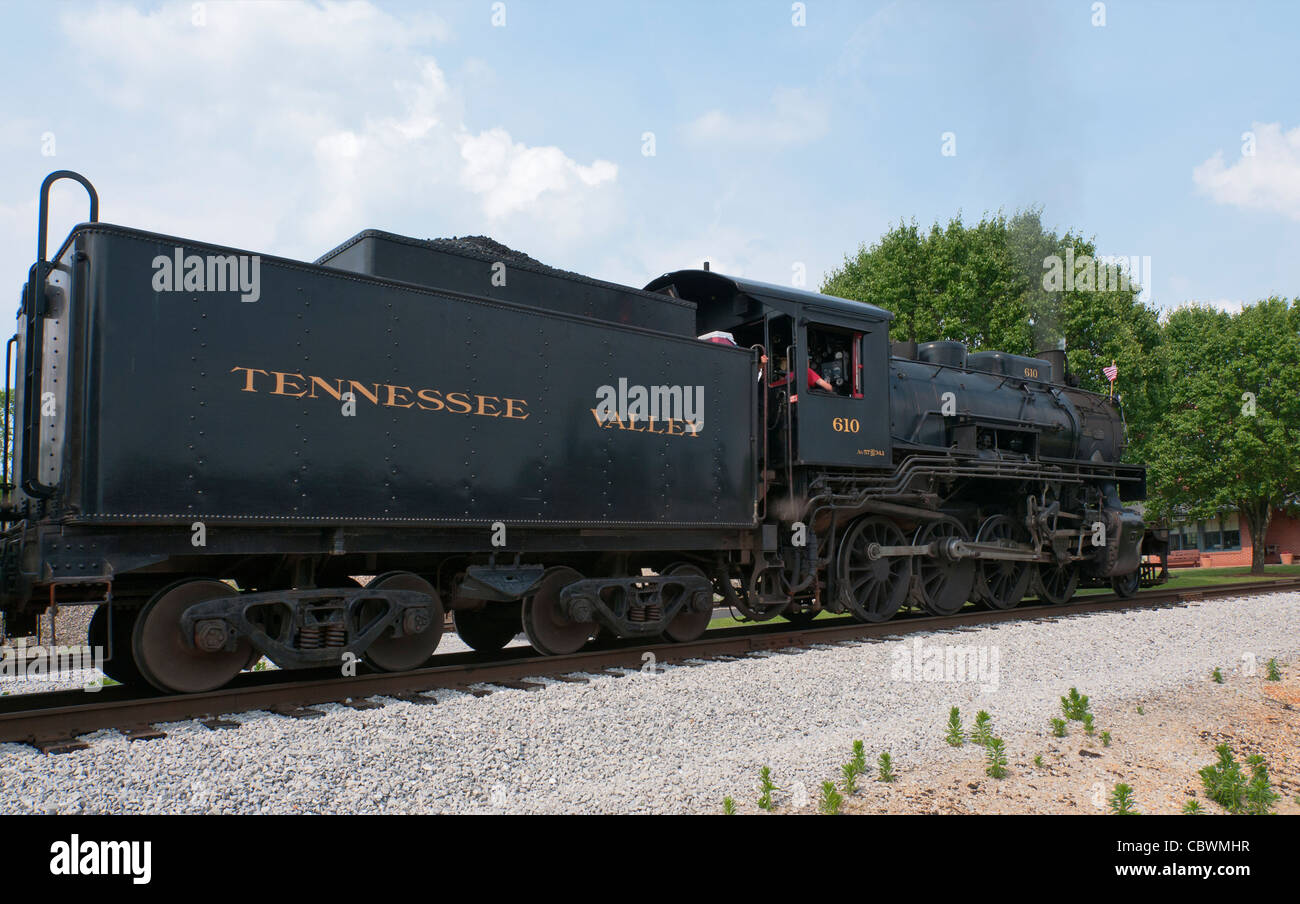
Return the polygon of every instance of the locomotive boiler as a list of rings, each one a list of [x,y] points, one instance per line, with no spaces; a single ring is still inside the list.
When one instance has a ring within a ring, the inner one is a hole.
[[[498,650],[521,631],[541,654],[571,654],[598,635],[676,643],[700,637],[719,598],[748,618],[805,621],[825,610],[879,622],[908,605],[947,615],[968,604],[1013,607],[1028,593],[1059,604],[1084,580],[1135,593],[1143,522],[1122,503],[1144,498],[1144,468],[1123,462],[1124,424],[1117,402],[1070,386],[1061,354],[1032,359],[938,343],[890,346],[889,313],[876,306],[694,269],[665,274],[639,290],[553,269],[487,239],[420,240],[369,229],[310,264],[98,222],[98,199],[85,177],[61,170],[42,184],[37,261],[27,276],[11,353],[13,416],[6,424],[0,607],[8,633],[24,633],[52,606],[95,605],[90,642],[105,648],[110,676],[179,693],[217,688],[264,654],[283,668],[332,666],[359,657],[382,671],[417,668],[436,650],[448,610],[462,640],[479,651]],[[90,216],[46,259],[49,186],[63,178],[80,182],[91,196]]]

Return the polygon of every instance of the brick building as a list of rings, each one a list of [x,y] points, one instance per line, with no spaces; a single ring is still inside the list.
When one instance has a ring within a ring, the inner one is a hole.
[[[1196,520],[1174,518],[1169,529],[1170,550],[1169,561],[1170,567],[1222,567],[1251,565],[1253,540],[1246,522],[1233,511],[1214,519]],[[1265,564],[1300,562],[1300,520],[1276,509],[1267,530]]]

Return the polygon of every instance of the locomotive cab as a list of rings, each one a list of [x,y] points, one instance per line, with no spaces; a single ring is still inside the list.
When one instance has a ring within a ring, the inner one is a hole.
[[[646,290],[683,298],[697,305],[697,332],[728,331],[740,346],[758,349],[769,359],[761,371],[768,470],[807,465],[883,468],[891,465],[889,401],[888,397],[889,323],[893,315],[873,305],[782,286],[727,276],[706,270],[684,270],[663,275],[646,286]]]

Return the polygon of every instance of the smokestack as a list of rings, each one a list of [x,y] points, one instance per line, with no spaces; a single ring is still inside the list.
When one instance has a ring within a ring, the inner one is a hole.
[[[1067,378],[1066,371],[1067,363],[1066,354],[1063,347],[1059,348],[1047,349],[1038,352],[1036,356],[1049,362],[1052,368],[1052,373],[1049,378],[1050,382],[1065,384]]]
[[[893,356],[910,360],[916,360],[918,348],[918,343],[913,340],[894,340],[891,344],[891,351]]]

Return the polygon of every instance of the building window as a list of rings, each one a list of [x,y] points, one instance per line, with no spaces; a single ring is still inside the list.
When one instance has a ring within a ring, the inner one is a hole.
[[[1199,550],[1199,544],[1198,527],[1194,524],[1181,524],[1171,528],[1169,536],[1170,547],[1171,551],[1184,550]]]
[[[1218,519],[1211,519],[1200,523],[1201,550],[1209,552],[1236,550],[1241,548],[1239,523],[1237,514],[1231,514]]]

